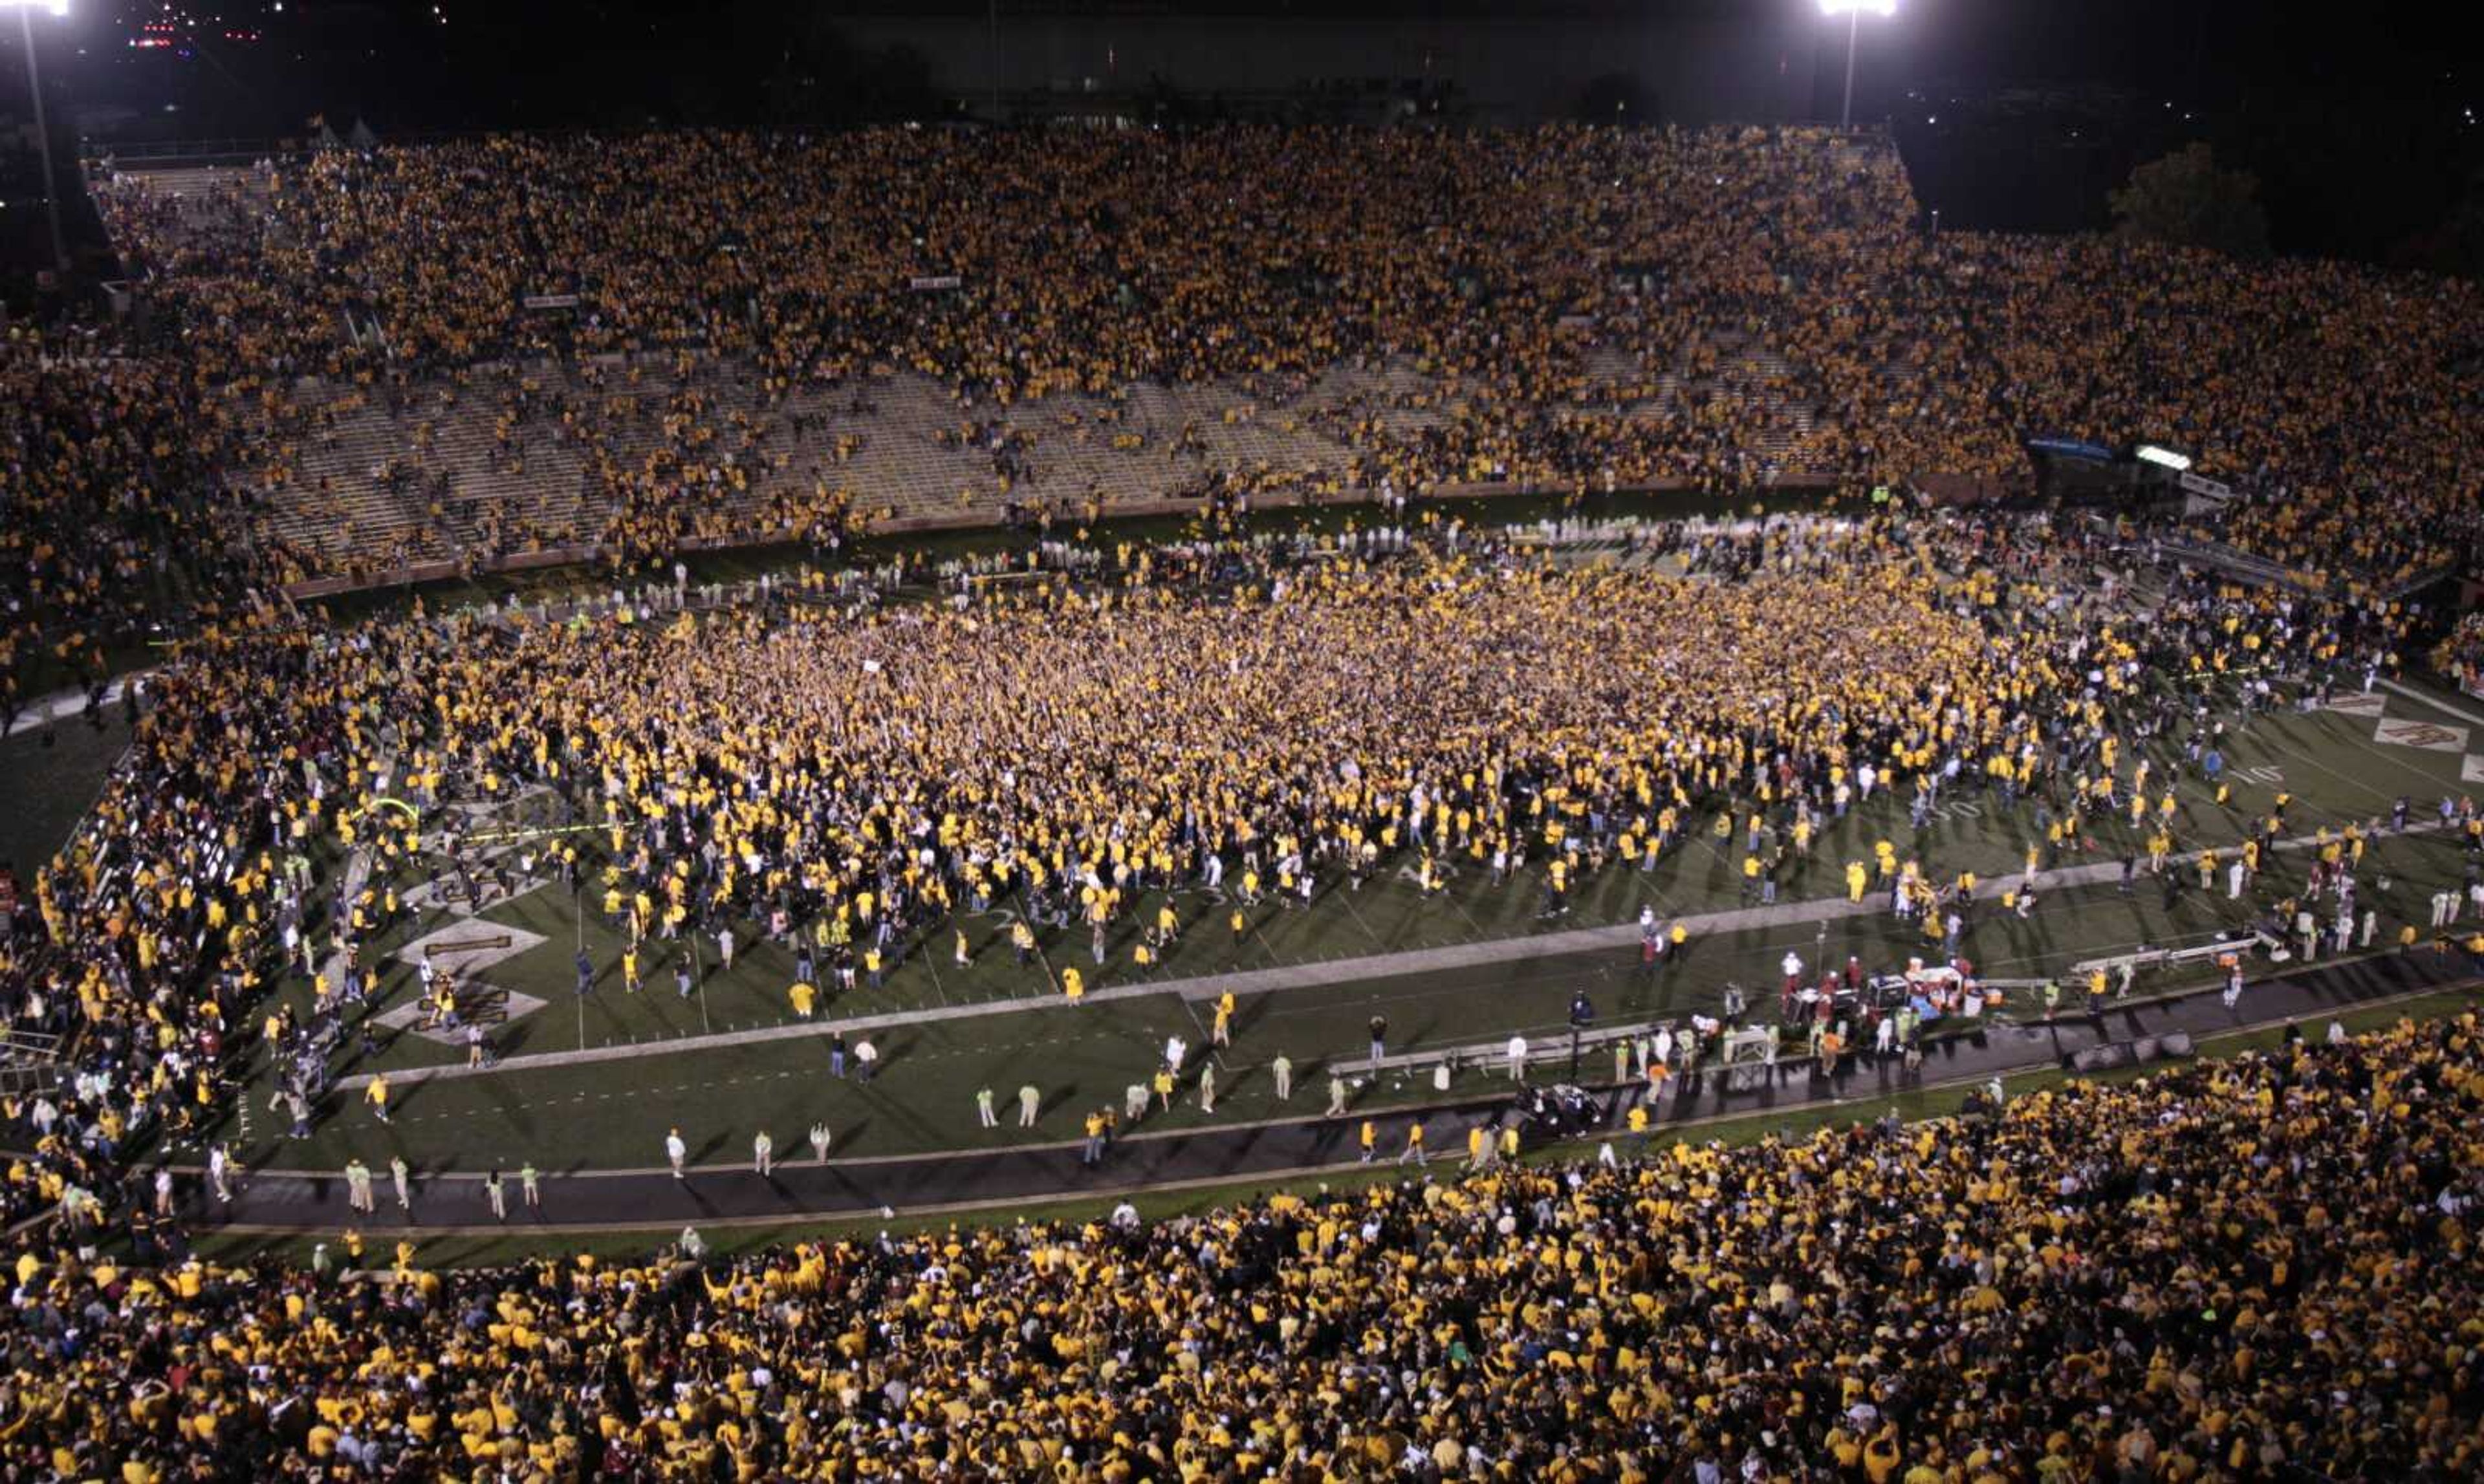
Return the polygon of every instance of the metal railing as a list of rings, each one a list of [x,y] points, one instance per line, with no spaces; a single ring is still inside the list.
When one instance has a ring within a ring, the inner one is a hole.
[[[89,168],[99,167],[107,158],[114,168],[122,170],[189,165],[248,164],[260,159],[292,157],[307,152],[316,141],[306,137],[284,138],[230,138],[189,141],[139,142],[82,141],[81,159]]]
[[[1312,1068],[1339,1071],[1427,1071],[1446,1061],[1456,1072],[1485,1071],[1506,1078],[1510,1062],[1506,1038],[1495,1040],[1470,1041],[1415,1050],[1384,1053],[1375,1063],[1366,1049],[1343,1051],[1312,1064]],[[1634,1041],[1682,1025],[1688,1017],[1669,1017],[1660,1020],[1576,1028],[1575,1046],[1582,1060],[1589,1050],[1607,1050],[1614,1041]],[[1568,1060],[1573,1050],[1573,1029],[1566,1021],[1521,1028],[1518,1034],[1526,1039],[1525,1067],[1538,1068]]]
[[[0,1032],[0,1093],[19,1097],[50,1090],[62,1080],[61,1037],[48,1033],[10,1030]]]

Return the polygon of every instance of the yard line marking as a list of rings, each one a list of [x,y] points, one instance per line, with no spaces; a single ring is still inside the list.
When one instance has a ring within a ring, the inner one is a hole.
[[[1342,904],[1357,926],[1375,946],[1384,951],[1390,947],[1369,925],[1353,904],[1351,892],[1338,892],[1333,886],[1328,894]]]
[[[2386,801],[2393,801],[2396,796],[2320,762],[2316,756],[2273,741],[2267,743],[2269,749],[2293,758],[2356,788],[2369,796]],[[2447,792],[2449,786],[2445,781],[2403,759],[2380,751],[2374,746],[2363,749],[2372,758],[2416,774],[2435,788]]]
[[[1086,991],[1087,1003],[1105,1003],[1169,994],[1190,1001],[1214,999],[1228,988],[1238,995],[1264,993],[1636,947],[1636,926],[1626,924],[1357,958],[1342,958],[1217,975],[1106,985]],[[674,1038],[580,1052],[553,1052],[505,1058],[492,1067],[441,1066],[403,1068],[390,1074],[396,1085],[632,1059],[688,1050],[719,1049],[825,1034],[916,1027],[928,1022],[1066,1009],[1066,1001],[1055,995],[910,1012],[888,1012],[694,1038]],[[1872,893],[1859,904],[1834,897],[1723,909],[1682,919],[1697,940],[1728,933],[1875,917],[1885,913],[1884,893]],[[2105,859],[2038,873],[2038,889],[2057,889],[2118,880],[2119,860]],[[2307,834],[2279,842],[2281,852],[2309,849],[2317,839]],[[338,1088],[355,1092],[368,1083],[367,1073],[338,1079]],[[2412,823],[2405,835],[2439,834],[2438,823]]]
[[[1484,932],[1482,926],[1458,899],[1453,891],[1444,890],[1441,894],[1452,906],[1472,931],[1478,933]]]
[[[936,968],[936,953],[932,950],[931,936],[927,931],[918,947],[922,962],[932,983],[941,1005],[945,1007],[950,1004]]]

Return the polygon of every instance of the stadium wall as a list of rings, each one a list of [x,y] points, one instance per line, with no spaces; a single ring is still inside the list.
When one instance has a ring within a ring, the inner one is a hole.
[[[446,560],[414,564],[376,574],[316,578],[285,584],[279,590],[291,601],[313,600],[352,592],[475,576],[589,564],[603,556],[601,546],[580,545],[539,550],[472,561]],[[873,523],[868,533],[875,536],[918,534],[994,526],[990,511],[951,515],[911,517]],[[1572,486],[1476,483],[1435,487],[1431,498],[1456,499],[1560,495]],[[1196,499],[1115,502],[1107,513],[1115,519],[1187,515],[1200,509]],[[1317,500],[1299,494],[1255,494],[1254,506],[1264,509],[1295,508],[1312,504],[1358,504],[1369,501],[1369,491],[1357,491]],[[685,552],[727,551],[783,544],[777,541],[723,540],[686,536],[677,545]],[[1835,479],[1795,472],[1777,479],[1769,488],[1776,491],[1825,491],[1835,488]],[[1698,487],[1686,479],[1619,487],[1614,493],[1636,495],[1690,492]]]

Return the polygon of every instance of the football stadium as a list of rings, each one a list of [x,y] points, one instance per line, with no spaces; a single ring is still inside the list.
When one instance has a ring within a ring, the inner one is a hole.
[[[1564,5],[732,6],[696,26],[666,8],[241,4],[223,13],[10,2],[0,418],[0,1469],[8,1479],[580,1479],[2452,1481],[2484,1470],[2484,313],[2471,231],[2484,141],[2411,81],[2407,149],[2371,166],[2412,226],[2381,244],[2359,182],[2238,166],[2302,146],[2288,120],[2409,60],[2385,40],[2250,41],[2211,82],[2133,47],[2228,24],[2205,3],[1980,17],[1942,0]]]

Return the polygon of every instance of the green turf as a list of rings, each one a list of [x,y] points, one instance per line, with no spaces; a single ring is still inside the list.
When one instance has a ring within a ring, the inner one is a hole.
[[[397,1122],[383,1131],[350,1093],[338,1099],[310,1142],[279,1142],[255,1076],[249,1117],[224,1125],[251,1165],[318,1166],[398,1151],[429,1168],[532,1159],[549,1169],[652,1165],[666,1125],[691,1130],[693,1147],[732,1152],[763,1124],[785,1138],[824,1115],[848,1155],[904,1154],[984,1143],[972,1122],[972,1090],[1037,1080],[1048,1094],[1045,1138],[1064,1137],[1076,1109],[1109,1101],[1149,1069],[1166,1034],[1206,1039],[1193,1009],[1169,996],[904,1027],[878,1037],[894,1060],[876,1088],[828,1087],[821,1039],[702,1047],[699,1036],[786,1024],[793,956],[773,943],[747,946],[730,974],[715,961],[713,941],[644,946],[644,991],[623,993],[616,962],[624,940],[591,889],[580,903],[553,885],[488,907],[472,928],[522,927],[547,941],[488,972],[488,981],[545,1002],[498,1035],[503,1055],[672,1042],[661,1057],[442,1081],[400,1091]],[[1459,858],[1447,887],[1425,901],[1394,864],[1357,894],[1330,885],[1309,909],[1252,908],[1238,943],[1223,921],[1228,905],[1195,891],[1174,894],[1187,931],[1159,966],[1142,974],[1130,951],[1158,898],[1122,917],[1096,966],[1084,931],[1046,931],[1032,970],[1013,963],[1000,912],[965,919],[974,962],[956,966],[946,926],[896,961],[884,985],[824,996],[823,1015],[917,1012],[1057,997],[1058,971],[1075,963],[1093,987],[1361,957],[1632,921],[1645,905],[1666,918],[1738,905],[1740,847],[1698,828],[1652,874],[1615,864],[1581,882],[1567,917],[1540,922],[1538,876],[1496,888],[1476,862]],[[1281,1049],[1297,1063],[1297,1102],[1316,1094],[1319,1063],[1359,1049],[1365,1016],[1383,1009],[1401,1050],[1474,1044],[1557,1028],[1572,991],[1585,986],[1609,1020],[1711,1010],[1728,979],[1746,985],[1764,1012],[1784,953],[1885,966],[1929,949],[1914,929],[1878,912],[1850,920],[1704,935],[1658,975],[1638,971],[1634,949],[1525,957],[1429,976],[1387,975],[1247,1000],[1223,1080],[1220,1120],[1275,1116],[1261,1068]],[[2282,786],[2297,795],[2287,832],[2380,816],[2401,792],[2424,805],[2460,783],[2461,756],[2374,744],[2370,719],[2327,713],[2266,717],[2226,746],[2237,781],[2231,807],[2220,808],[2197,779],[2181,783],[2183,850],[2230,846]],[[2301,879],[2301,856],[2288,854],[2251,902],[2192,890],[2169,912],[2153,887],[2049,892],[2031,923],[1987,909],[1966,945],[1986,975],[2031,978],[2113,949],[2206,938]],[[1782,880],[1786,900],[1843,897],[1843,865],[1884,837],[1943,878],[1969,869],[1995,882],[2017,874],[2038,825],[2033,803],[2006,813],[1990,796],[1956,799],[1921,833],[1886,796],[1833,825]],[[0,847],[31,862],[64,838],[123,742],[117,720],[101,739],[69,722],[49,755],[22,737],[5,743]],[[2395,890],[2366,897],[2390,922],[2421,917],[2424,894],[2457,878],[2458,853],[2446,841],[2410,837],[2373,847]],[[430,609],[521,593],[530,600],[607,585],[609,577],[572,570],[437,584],[418,594]],[[799,564],[801,548],[763,548],[691,557],[693,581],[732,581]],[[866,543],[857,560],[881,560],[903,546],[934,561],[1024,539],[986,529]],[[350,1071],[453,1064],[462,1051],[401,1034]],[[1535,519],[1552,507],[1524,498],[1449,506],[1472,523]],[[1680,499],[1623,496],[1594,502],[1588,516],[1685,514]],[[1368,506],[1266,515],[1261,528],[1335,528]],[[2115,859],[2146,833],[2110,820],[2092,825],[2096,859]],[[381,954],[457,919],[441,912],[395,923],[376,940]],[[2390,695],[2390,715],[2471,726],[2469,715]],[[389,958],[382,1006],[415,995],[413,966]],[[583,946],[600,973],[593,994],[573,996],[571,958]],[[1101,540],[1140,539],[1180,521],[1107,522]],[[410,600],[405,590],[344,600],[339,610],[380,611]],[[674,995],[674,960],[697,953],[694,996]],[[599,831],[568,836],[585,848],[590,883],[605,864]],[[299,1005],[310,993],[298,979],[281,991]],[[1201,1120],[1186,1107],[1156,1126]]]
[[[654,1166],[665,1126],[683,1125],[697,1158],[736,1159],[761,1125],[790,1146],[816,1117],[836,1128],[841,1157],[885,1156],[1070,1137],[1079,1110],[1109,1102],[1151,1068],[1166,1035],[1206,1039],[1195,1010],[1171,996],[910,1025],[877,1036],[890,1062],[873,1088],[827,1079],[824,1039],[702,1047],[698,1036],[786,1023],[793,956],[772,944],[750,946],[725,974],[703,938],[694,998],[674,996],[672,961],[690,945],[647,944],[643,993],[619,990],[620,931],[596,907],[549,886],[485,910],[473,931],[513,925],[548,940],[485,976],[545,1004],[500,1034],[504,1055],[671,1041],[662,1056],[402,1088],[394,1124],[382,1129],[351,1094],[339,1096],[310,1142],[277,1140],[261,1066],[248,1088],[251,1114],[224,1124],[251,1166],[327,1168],[399,1151],[426,1170],[532,1161],[549,1170]],[[900,1012],[1057,997],[1057,971],[1076,963],[1092,987],[1366,956],[1633,921],[1644,904],[1667,917],[1737,905],[1740,850],[1698,829],[1652,874],[1615,865],[1580,883],[1566,918],[1538,921],[1539,877],[1496,888],[1471,860],[1428,901],[1392,868],[1355,894],[1332,886],[1306,911],[1255,907],[1239,944],[1223,923],[1227,905],[1195,891],[1174,894],[1185,935],[1148,976],[1132,967],[1130,946],[1157,899],[1123,917],[1095,966],[1084,931],[1045,932],[1034,970],[1012,963],[1000,914],[966,919],[974,963],[955,966],[945,926],[896,963],[883,985],[824,997],[824,1015]],[[1609,1021],[1712,1010],[1726,980],[1742,982],[1765,1012],[1784,952],[1887,966],[1926,948],[1915,930],[1877,912],[1850,920],[1705,935],[1660,974],[1639,971],[1634,950],[1532,955],[1436,975],[1388,974],[1244,1000],[1234,1047],[1221,1059],[1217,1122],[1316,1112],[1325,1059],[1359,1056],[1365,1017],[1384,1010],[1399,1050],[1492,1044],[1522,1028],[1543,1043],[1580,986]],[[2197,780],[2181,784],[2183,850],[2230,845],[2282,786],[2297,796],[2287,833],[2382,815],[2398,794],[2414,796],[2421,819],[2440,793],[2461,790],[2461,756],[2374,743],[2370,718],[2326,713],[2267,717],[2226,746],[2237,779],[2232,807],[2220,809]],[[2116,948],[2205,938],[2301,880],[2303,856],[2288,853],[2252,902],[2191,890],[2170,913],[2148,881],[2127,898],[2108,886],[2049,893],[2032,923],[1989,911],[1966,944],[1987,975],[2032,977]],[[1786,900],[1843,897],[1843,866],[1883,837],[1943,877],[1970,869],[1994,881],[2016,874],[2037,825],[2032,803],[2007,814],[1987,796],[1957,800],[1920,834],[1885,796],[1833,826],[1783,881]],[[53,749],[26,736],[0,742],[0,855],[30,869],[65,838],[128,740],[114,707],[103,734],[66,720]],[[2385,939],[2461,867],[2448,841],[2408,837],[2373,847],[2395,889],[2365,896],[2383,911]],[[610,576],[573,569],[434,584],[418,594],[430,610],[521,594],[528,601],[608,587]],[[991,1085],[1005,1101],[1028,1079],[1045,1090],[1044,1125],[1030,1135],[975,1128],[972,1091]],[[931,561],[1023,544],[1025,538],[984,529],[864,543],[856,561],[915,550]],[[778,546],[691,557],[693,581],[733,581],[799,566],[808,552]],[[403,1068],[462,1061],[462,1052],[408,1034],[390,1039],[369,1066]],[[1714,500],[1621,497],[1594,503],[1587,516],[1714,512]],[[1448,507],[1471,524],[1538,519],[1551,503],[1518,497]],[[2475,728],[2472,707],[2389,695],[2389,715]],[[1264,515],[1260,529],[1336,529],[1369,506]],[[2114,820],[2092,825],[2097,859],[2115,859],[2144,833]],[[403,589],[331,602],[339,614],[392,611],[416,596]],[[1282,1049],[1297,1066],[1293,1105],[1275,1103],[1264,1066]],[[1178,531],[1178,518],[1105,523],[1104,542]],[[585,1002],[572,995],[571,957],[584,945],[602,976]],[[1186,1096],[1141,1125],[1161,1130],[1209,1122]],[[383,954],[453,917],[396,923],[377,940]],[[390,959],[383,1005],[414,996],[412,965]],[[1362,1093],[1364,1107],[1430,1095],[1387,1080]],[[600,878],[601,834],[586,833],[588,879]],[[295,980],[283,994],[307,1003],[308,985]]]
[[[400,1090],[395,1122],[384,1129],[349,1097],[310,1142],[279,1142],[262,1107],[242,1151],[251,1164],[312,1169],[399,1152],[422,1167],[456,1169],[531,1159],[549,1170],[653,1166],[666,1126],[683,1126],[698,1158],[734,1159],[758,1126],[790,1141],[816,1117],[829,1120],[844,1155],[893,1155],[1017,1142],[1015,1128],[986,1135],[973,1126],[973,1089],[991,1085],[1005,1101],[1028,1079],[1046,1092],[1045,1140],[1066,1138],[1078,1110],[1110,1101],[1148,1071],[1167,1034],[1205,1040],[1194,1010],[1171,995],[902,1027],[877,1036],[890,1061],[873,1089],[831,1082],[818,1038],[703,1048],[698,1035],[785,1022],[791,957],[772,944],[746,951],[726,975],[703,941],[698,995],[687,1003],[673,994],[671,961],[688,946],[648,943],[642,993],[622,993],[614,962],[623,939],[589,900],[580,912],[555,886],[486,910],[481,919],[529,928],[550,940],[486,976],[546,1002],[502,1036],[510,1054],[675,1039],[662,1056],[442,1081]],[[1219,1121],[1278,1117],[1263,1066],[1281,1049],[1297,1064],[1296,1106],[1317,1093],[1320,1062],[1359,1054],[1365,1017],[1384,1010],[1399,1049],[1493,1043],[1518,1028],[1540,1037],[1559,1026],[1572,990],[1584,986],[1614,1020],[1712,1009],[1727,978],[1763,991],[1786,950],[1884,965],[1925,949],[1917,930],[1877,912],[1845,921],[1751,930],[1700,940],[1658,974],[1639,971],[1634,949],[1526,958],[1441,975],[1387,975],[1248,999],[1220,1076]],[[1579,891],[1571,917],[1539,925],[1533,883],[1498,887],[1472,873],[1428,903],[1392,875],[1293,912],[1261,907],[1241,948],[1196,898],[1181,903],[1190,930],[1161,973],[1185,976],[1632,920],[1644,901],[1667,914],[1734,906],[1740,881],[1704,835],[1648,875],[1615,865]],[[2374,747],[2368,720],[2326,714],[2265,718],[2228,749],[2237,769],[2281,768],[2283,778],[2237,786],[2233,810],[2218,811],[2204,786],[2182,785],[2197,838],[2227,846],[2280,781],[2298,795],[2288,832],[2379,814],[2401,787],[2427,799],[2454,781],[2458,757]],[[2190,890],[2169,914],[2151,882],[2126,897],[2109,885],[2048,893],[2031,923],[1994,911],[1971,933],[1967,949],[1991,976],[2034,977],[2117,947],[2202,939],[2301,879],[2301,856],[2290,854],[2251,901]],[[830,996],[823,1013],[843,1015],[1056,996],[1045,969],[1077,961],[1097,986],[1127,980],[1125,936],[1109,949],[1116,967],[1095,972],[1082,933],[1046,934],[1043,966],[1020,971],[987,926],[977,928],[975,965],[961,972],[949,961],[946,932],[892,972],[884,987]],[[1831,829],[1789,896],[1842,895],[1842,862],[1885,835],[1945,875],[1968,867],[1996,877],[2020,867],[2034,807],[2005,817],[1990,798],[1913,838],[1903,814],[1882,800]],[[2374,860],[2397,880],[2373,902],[2393,927],[2459,871],[2456,847],[2433,836],[2380,839]],[[382,1068],[457,1061],[461,1052],[401,1035],[375,1061]],[[605,976],[583,1003],[572,993],[571,957],[581,938]],[[2094,859],[2111,859],[2132,832],[2107,822]],[[397,964],[388,983],[389,1004],[413,994],[411,966]],[[1150,1126],[1182,1126],[1206,1120],[1187,1104]],[[446,917],[402,925],[383,945],[434,927]]]
[[[56,721],[49,744],[40,730],[29,730],[0,741],[0,864],[13,864],[20,879],[30,882],[36,870],[66,843],[82,816],[97,797],[110,771],[130,743],[130,732],[119,704],[104,707],[99,731],[75,715]]]
[[[1662,917],[1728,909],[1742,904],[1738,844],[1720,850],[1703,829],[1651,874],[1614,865],[1580,885],[1568,916],[1539,919],[1540,877],[1498,887],[1470,860],[1444,890],[1426,901],[1400,870],[1382,873],[1358,893],[1332,882],[1311,908],[1250,907],[1245,937],[1237,944],[1225,919],[1233,904],[1192,889],[1173,894],[1185,935],[1153,970],[1138,970],[1130,955],[1164,898],[1150,893],[1111,931],[1100,966],[1083,931],[1044,931],[1038,963],[1022,970],[1012,959],[1001,912],[962,918],[974,961],[960,968],[945,926],[890,968],[884,986],[824,995],[824,1016],[926,1010],[1055,994],[1061,969],[1075,965],[1093,988],[1631,922],[1649,904]],[[554,887],[486,908],[481,920],[540,932],[547,941],[488,976],[569,1011],[521,1022],[501,1044],[505,1054],[600,1047],[784,1024],[796,1018],[788,990],[796,977],[793,952],[771,942],[747,943],[726,974],[711,940],[651,941],[641,950],[642,994],[619,992],[623,927],[604,915],[596,889],[576,904]],[[2005,817],[1991,797],[1957,804],[1983,817],[1946,819],[1918,835],[1885,796],[1826,831],[1811,861],[1794,866],[1781,891],[1788,900],[1842,895],[1844,865],[1884,837],[1945,876],[1969,869],[1994,881],[2020,871],[2037,814],[2029,803]],[[1995,915],[1978,934],[1976,956],[1991,974],[2038,973],[2066,953],[2202,935],[2228,920],[2195,892],[2169,917],[2151,888],[2068,919],[2051,905],[2030,926]],[[2233,746],[2238,768],[2280,766],[2299,797],[2289,829],[2372,819],[2393,796],[2373,786],[2369,755],[2350,773],[2317,762],[2324,752],[2347,764],[2354,742],[2351,718],[2324,715],[2277,717]],[[1722,977],[1721,957],[1749,984],[1774,982],[1774,958],[1798,942],[1776,937],[1744,939],[1731,956],[1696,942],[1689,958]],[[2196,811],[2191,838],[2229,848],[2249,823],[2241,808],[2217,809],[2206,787],[2192,781],[2176,791]],[[1831,926],[1876,964],[1922,951],[1909,930],[1884,920]],[[2439,843],[2412,840],[2382,846],[2385,862],[2406,853],[2399,877],[2423,881],[2447,869]],[[379,1060],[381,1067],[453,1061],[458,1052],[408,1036]],[[2116,820],[2095,826],[2096,850],[2063,864],[2112,858],[2145,836]],[[582,946],[598,968],[597,990],[582,1008],[576,1003],[572,958]],[[2455,758],[2427,772],[2410,763],[2402,787],[2439,789],[2454,781]],[[674,965],[691,957],[697,995],[686,1003],[674,993]],[[451,921],[436,913],[382,939],[384,948]],[[2235,788],[2234,804],[2266,807],[2273,791],[2249,783]],[[391,994],[410,994],[414,969],[397,963],[388,980]],[[598,837],[574,835],[597,869],[604,861]],[[755,938],[758,925],[742,922],[737,936]]]
[[[1309,1176],[1043,1201],[1012,1201],[1006,1210],[850,1217],[701,1228],[701,1236],[713,1252],[729,1255],[794,1241],[947,1230],[981,1219],[1068,1223],[1100,1220],[1125,1200],[1150,1222],[1199,1215],[1287,1192],[1306,1197],[1355,1191],[1407,1177],[1393,1166],[1334,1170]],[[1660,1148],[1683,1142],[1743,1145],[1773,1137],[1791,1143],[1825,1127],[1847,1127],[1892,1112],[1910,1121],[1954,1114],[1973,1084],[1960,1084],[1796,1110],[1714,1120],[1666,1131],[1653,1146]],[[489,1267],[544,1257],[591,1254],[603,1260],[637,1260],[679,1238],[677,1228],[612,1228],[592,1233],[442,1236],[419,1244],[416,1261],[429,1267]],[[2363,1032],[2409,1020],[2438,1020],[2478,1008],[2474,992],[2455,989],[2342,1012],[2336,1017],[2351,1032]],[[265,1256],[307,1265],[318,1241],[337,1246],[338,1235],[275,1236],[209,1232],[199,1243],[202,1253],[225,1261]],[[2160,1074],[2167,1068],[2159,1063],[2082,1078],[2051,1067],[2004,1078],[2006,1093],[2013,1098],[2077,1082],[2119,1083]],[[2224,1058],[2276,1047],[2285,1035],[2282,1027],[2271,1026],[2200,1039],[2198,1049],[2204,1055]],[[1542,1146],[1523,1157],[1537,1164],[1585,1157],[1596,1140]],[[377,1264],[390,1255],[392,1237],[372,1239],[364,1260]],[[2304,1033],[2317,1039],[2326,1026],[2306,1026]],[[1444,1162],[1441,1178],[1455,1168]]]

